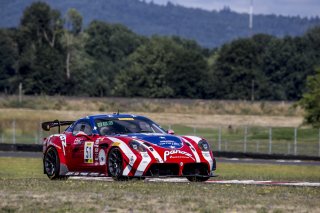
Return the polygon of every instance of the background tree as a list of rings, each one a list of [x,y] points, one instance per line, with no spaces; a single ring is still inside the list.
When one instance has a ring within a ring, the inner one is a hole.
[[[158,98],[177,97],[186,97],[191,98],[200,97],[203,92],[203,84],[202,79],[205,79],[205,74],[207,66],[205,59],[197,49],[192,49],[193,45],[184,40],[177,41],[177,38],[159,37],[156,36],[151,38],[148,42],[141,46],[129,57],[129,61],[126,69],[125,69],[116,77],[115,94],[127,96],[137,96]]]
[[[254,95],[256,99],[262,99],[265,87],[265,76],[261,69],[261,57],[269,43],[273,39],[271,36],[263,35],[258,35],[250,39],[239,39],[225,45],[219,50],[218,55],[211,69],[213,69],[211,79],[212,84],[214,88],[211,92],[212,92],[213,97],[220,99],[234,99],[251,100],[252,96],[252,91],[254,88]]]
[[[94,85],[94,89],[90,95],[97,96],[109,96],[113,94],[112,90],[114,86],[114,81],[115,77],[124,66],[128,56],[139,46],[144,42],[144,38],[137,35],[122,25],[114,25],[98,21],[93,21],[89,26],[85,32],[87,33],[88,37],[86,41],[85,48],[86,53],[94,60],[91,66],[91,73],[90,77],[92,85]]]
[[[46,3],[38,2],[28,7],[24,12],[18,34],[19,55],[18,68],[19,80],[23,83],[25,92],[28,94],[65,94],[66,92],[64,85],[65,79],[65,68],[64,64],[65,52],[61,40],[63,33],[63,21],[60,16],[60,13],[56,10],[52,10]]]
[[[10,30],[0,29],[0,91],[2,92],[9,93],[13,93],[15,89],[14,86],[15,79],[16,73],[16,62],[18,58],[18,47],[15,38],[16,31],[14,30]]]
[[[80,35],[80,33],[82,29],[82,19],[83,19],[79,12],[76,9],[72,8],[68,10],[66,17],[66,27],[67,29],[64,34],[66,47],[66,73],[67,79],[70,79],[70,73],[71,71],[70,64],[74,54],[77,54],[74,52],[78,49],[75,45],[80,44],[76,41]]]
[[[307,80],[307,92],[303,94],[303,96],[299,103],[305,110],[305,114],[304,118],[306,123],[310,124],[314,127],[319,128],[320,126],[320,68],[318,68],[316,74],[313,76],[309,76]]]

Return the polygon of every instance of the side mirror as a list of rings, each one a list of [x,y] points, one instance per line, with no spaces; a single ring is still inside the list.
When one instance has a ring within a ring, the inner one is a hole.
[[[173,135],[175,134],[174,130],[170,129],[166,131],[168,132],[166,133]]]

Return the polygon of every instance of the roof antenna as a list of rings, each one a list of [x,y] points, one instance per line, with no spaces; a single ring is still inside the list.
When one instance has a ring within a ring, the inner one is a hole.
[[[119,108],[117,114],[118,116],[119,114]]]

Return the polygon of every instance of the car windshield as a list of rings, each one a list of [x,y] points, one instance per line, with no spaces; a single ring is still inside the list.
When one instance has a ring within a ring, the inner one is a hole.
[[[125,118],[111,118],[107,117],[105,118],[101,118],[95,119],[95,124],[97,128],[100,135],[109,135],[120,134],[141,133],[165,133],[165,131],[158,125],[152,121],[148,119],[144,118],[131,117]]]

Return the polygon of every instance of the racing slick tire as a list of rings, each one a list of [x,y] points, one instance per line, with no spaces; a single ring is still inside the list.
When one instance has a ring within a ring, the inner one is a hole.
[[[49,147],[46,152],[44,156],[43,163],[45,175],[46,173],[50,180],[56,180],[60,179],[61,180],[66,179],[69,177],[59,175],[60,173],[60,160],[57,152],[55,148],[53,147]]]
[[[190,176],[186,178],[191,182],[202,182],[206,181],[211,177],[204,177],[194,176]]]
[[[108,174],[116,181],[124,181],[129,180],[129,177],[124,176],[122,175],[123,171],[123,158],[121,152],[119,148],[112,148],[109,152],[107,162]]]

